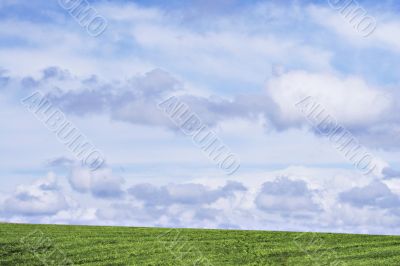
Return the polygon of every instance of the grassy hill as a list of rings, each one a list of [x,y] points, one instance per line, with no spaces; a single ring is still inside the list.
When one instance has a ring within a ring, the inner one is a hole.
[[[151,228],[103,227],[45,225],[0,224],[0,265],[400,265],[400,237],[394,236],[381,236],[279,232],[222,230],[167,229]]]

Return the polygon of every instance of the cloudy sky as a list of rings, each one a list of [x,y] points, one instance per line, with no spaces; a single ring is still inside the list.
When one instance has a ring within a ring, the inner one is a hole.
[[[400,60],[400,6],[398,1],[350,1],[350,9],[346,9],[344,1],[205,0],[181,1],[142,0],[94,1],[82,2],[70,0],[48,1],[0,0],[0,220],[12,222],[177,227],[318,231],[382,234],[400,234],[400,106],[399,102]],[[229,172],[218,159],[208,153],[204,143],[199,143],[193,134],[201,127],[214,136],[238,167]],[[82,139],[81,148],[86,144],[101,157],[91,160],[70,147],[71,141],[61,137],[61,128],[69,124]],[[184,104],[197,122],[189,135],[186,123],[176,123],[171,112],[177,109],[177,104]]]

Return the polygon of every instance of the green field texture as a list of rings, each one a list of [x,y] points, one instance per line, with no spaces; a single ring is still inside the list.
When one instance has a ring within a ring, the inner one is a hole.
[[[384,236],[314,233],[224,230],[180,229],[83,226],[8,224],[0,224],[0,265],[400,265],[400,236]]]

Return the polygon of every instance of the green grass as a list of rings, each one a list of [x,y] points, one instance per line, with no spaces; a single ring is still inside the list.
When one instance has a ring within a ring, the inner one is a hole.
[[[0,224],[0,265],[158,265],[400,265],[400,237],[394,236],[380,236],[337,234],[324,234],[256,231],[218,230],[174,229],[111,227],[5,224]]]

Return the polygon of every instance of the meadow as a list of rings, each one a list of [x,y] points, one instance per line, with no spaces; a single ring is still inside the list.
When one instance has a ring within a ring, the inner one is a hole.
[[[312,233],[224,230],[178,229],[85,226],[43,225],[10,224],[0,224],[0,265],[400,265],[400,236],[388,236]]]

